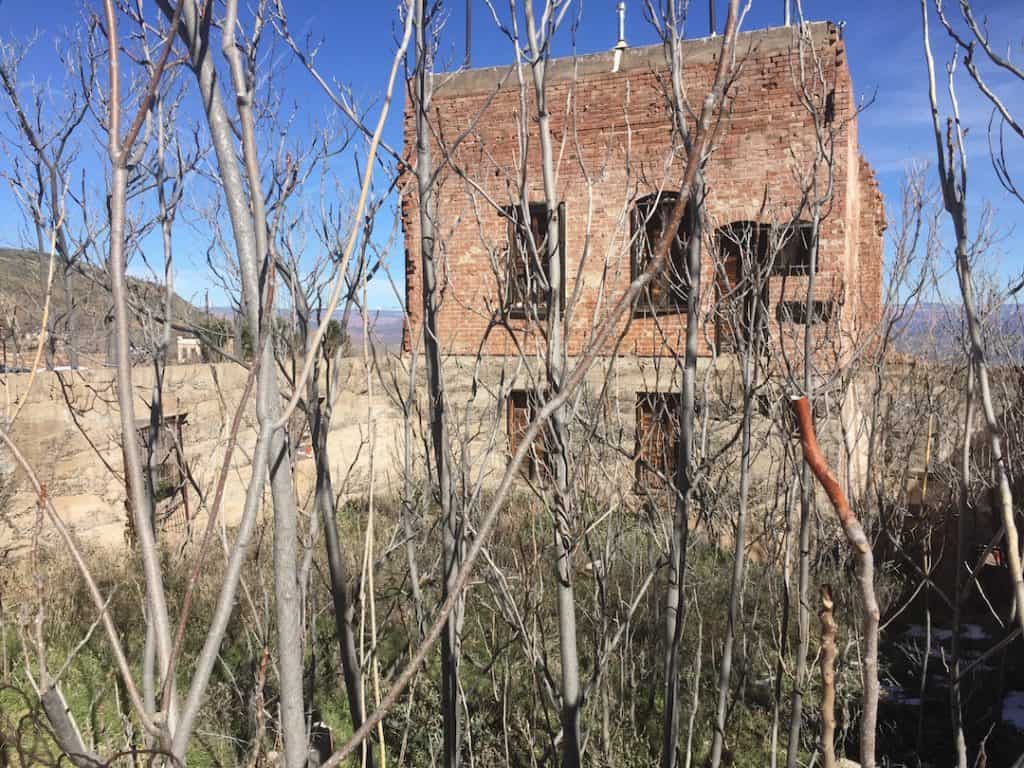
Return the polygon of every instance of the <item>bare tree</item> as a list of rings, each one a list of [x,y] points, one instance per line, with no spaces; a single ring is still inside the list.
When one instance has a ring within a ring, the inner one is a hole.
[[[954,50],[947,69],[947,90],[952,112],[948,118],[945,133],[942,128],[935,79],[935,68],[928,28],[928,3],[921,1],[925,61],[928,67],[930,103],[939,179],[943,203],[953,228],[955,265],[963,304],[969,342],[969,361],[977,382],[980,405],[988,431],[1000,508],[1008,549],[1008,560],[1015,599],[1017,624],[1024,632],[1024,586],[1018,530],[1016,525],[1009,471],[1003,449],[990,380],[986,349],[976,301],[972,264],[977,256],[969,231],[967,199],[968,179],[968,161],[964,143],[965,126],[961,122],[954,77],[959,45],[954,37]],[[973,17],[968,3],[964,2],[964,16],[970,21]]]
[[[874,559],[871,545],[861,524],[828,466],[817,442],[810,406],[805,396],[793,400],[793,406],[798,422],[804,459],[821,484],[834,508],[857,562],[857,575],[861,594],[863,643],[862,672],[864,705],[861,726],[861,765],[875,766],[876,725],[879,691],[878,665],[879,611],[874,581]]]
[[[686,275],[688,282],[685,357],[681,388],[681,411],[679,421],[678,455],[674,481],[676,497],[669,554],[669,571],[666,601],[666,651],[664,669],[665,695],[661,765],[666,768],[676,765],[679,736],[680,701],[678,693],[679,657],[684,621],[686,550],[693,491],[696,389],[696,377],[701,299],[701,207],[704,195],[702,170],[710,152],[716,120],[735,66],[735,41],[739,20],[739,3],[735,0],[728,6],[719,60],[714,78],[697,114],[693,131],[689,127],[691,116],[685,88],[681,40],[686,6],[670,0],[661,14],[648,4],[649,17],[658,27],[665,47],[671,85],[670,104],[672,111],[673,139],[685,150],[687,174],[664,230],[673,238],[685,215],[689,217],[691,236],[687,246]]]
[[[5,173],[15,195],[33,223],[37,251],[44,252],[47,232],[54,232],[64,310],[49,313],[47,366],[52,369],[57,341],[62,339],[71,368],[79,368],[81,343],[75,286],[84,252],[83,244],[77,246],[69,231],[71,218],[68,204],[71,167],[78,153],[77,137],[90,109],[90,101],[95,83],[95,74],[88,57],[69,56],[69,78],[78,81],[66,87],[59,102],[62,114],[56,120],[45,87],[33,86],[29,93],[29,103],[25,103],[18,72],[29,49],[0,41],[0,85],[13,114],[17,137],[12,143],[17,148],[23,163],[16,158],[10,173]],[[77,72],[72,68],[76,60],[80,68]],[[73,48],[78,42],[71,40],[68,44]]]
[[[447,621],[441,644],[441,702],[444,733],[444,764],[449,768],[458,766],[461,746],[460,720],[461,715],[459,671],[461,626],[463,615],[462,600],[455,588],[455,580],[463,559],[463,534],[461,517],[454,505],[451,472],[449,422],[437,319],[440,298],[437,253],[437,216],[435,191],[436,175],[431,153],[431,138],[428,120],[433,90],[433,54],[435,44],[429,31],[439,6],[432,4],[428,10],[425,0],[415,0],[412,12],[416,28],[413,104],[416,115],[416,144],[415,169],[419,210],[419,234],[423,290],[423,339],[431,440],[441,516],[443,543],[442,560],[443,598],[456,598],[454,609]]]

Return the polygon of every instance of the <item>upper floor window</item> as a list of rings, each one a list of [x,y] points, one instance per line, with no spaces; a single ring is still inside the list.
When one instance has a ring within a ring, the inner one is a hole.
[[[506,306],[511,317],[546,317],[550,300],[549,269],[550,257],[556,245],[562,257],[562,277],[559,298],[563,298],[565,289],[565,203],[559,203],[557,219],[558,223],[557,241],[553,232],[546,204],[541,202],[528,204],[529,221],[525,221],[523,207],[519,205],[507,207],[504,212],[508,223],[508,265]]]
[[[685,312],[688,304],[689,282],[687,267],[687,249],[690,238],[691,209],[689,202],[681,222],[671,242],[663,270],[649,282],[636,307],[637,313]],[[647,267],[654,256],[654,251],[667,226],[678,195],[670,192],[645,197],[637,202],[631,215],[631,233],[632,249],[631,280],[635,280]]]
[[[791,227],[746,221],[733,223],[719,230],[720,246],[728,268],[731,258],[740,271],[749,271],[754,264],[763,265],[771,264],[771,275],[805,275],[811,272],[813,235],[812,226],[805,222],[799,222]]]
[[[749,221],[737,221],[716,230],[722,266],[716,269],[715,287],[718,309],[714,314],[715,320],[716,342],[720,352],[734,349],[737,342],[765,341],[768,337],[766,325],[768,297],[768,258],[771,226]]]
[[[816,260],[812,259],[813,249],[813,229],[810,223],[801,222],[795,225],[788,234],[787,238],[778,246],[778,251],[775,257],[773,272],[780,275],[806,275],[811,273],[812,261],[814,261],[814,271],[818,272]]]

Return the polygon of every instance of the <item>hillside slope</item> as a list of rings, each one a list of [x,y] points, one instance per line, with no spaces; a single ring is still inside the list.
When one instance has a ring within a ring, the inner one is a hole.
[[[0,247],[0,336],[7,365],[28,365],[34,352],[35,340],[43,317],[49,256],[32,250]],[[68,277],[75,314],[74,325],[82,366],[100,366],[105,363],[107,354],[109,318],[112,306],[106,270],[91,264],[81,264],[74,267]],[[133,305],[133,336],[138,335],[137,345],[143,345],[157,324],[151,311],[162,317],[163,289],[153,282],[131,278],[128,283]],[[51,306],[51,325],[56,335],[49,351],[57,365],[67,364],[68,350],[68,300],[60,262],[55,265]],[[177,320],[198,320],[201,312],[180,297],[174,296],[174,312]]]

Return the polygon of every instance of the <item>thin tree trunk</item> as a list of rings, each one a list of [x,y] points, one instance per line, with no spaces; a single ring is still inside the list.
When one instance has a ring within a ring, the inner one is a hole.
[[[428,22],[423,0],[415,0],[416,46],[415,94],[416,124],[416,168],[419,210],[424,343],[432,443],[439,491],[442,522],[443,599],[448,600],[462,560],[462,536],[460,520],[453,504],[450,461],[448,453],[449,438],[445,388],[437,323],[438,273],[435,255],[435,231],[437,215],[428,119],[432,96],[432,44],[426,29]],[[461,711],[459,690],[460,631],[463,609],[462,602],[460,598],[447,620],[441,640],[441,702],[445,767],[458,767],[461,742]]]
[[[354,612],[350,594],[346,558],[340,540],[327,441],[331,417],[331,397],[321,407],[319,392],[319,371],[317,366],[306,380],[306,405],[309,415],[316,473],[315,500],[317,510],[322,519],[336,634],[339,647],[339,655],[353,729],[357,729],[362,723],[365,710],[361,671],[353,628]],[[309,307],[300,287],[294,292],[297,309],[303,325],[303,334],[308,337]],[[373,750],[368,748],[366,752],[366,765],[373,768],[375,761]],[[328,372],[326,391],[330,394],[331,380]]]
[[[685,149],[688,170],[692,173],[684,186],[661,239],[675,237],[675,231],[684,216],[690,216],[690,240],[687,246],[687,327],[681,389],[681,405],[675,478],[676,497],[670,541],[668,582],[666,598],[666,644],[664,662],[664,704],[661,761],[662,768],[674,768],[677,760],[681,703],[679,699],[680,651],[683,630],[685,570],[693,468],[696,374],[699,333],[702,210],[704,206],[703,164],[706,160],[705,143],[709,140],[711,112],[727,85],[727,75],[732,71],[738,11],[737,0],[730,0],[722,40],[722,47],[714,80],[706,96],[692,137],[688,125],[691,118],[684,93],[679,22],[676,3],[667,3],[664,42],[670,69],[674,144]]]
[[[691,237],[687,247],[687,265],[689,277],[684,368],[681,387],[681,407],[675,483],[676,495],[669,558],[668,588],[666,602],[665,704],[663,729],[662,768],[672,768],[676,765],[681,704],[679,697],[680,655],[685,607],[684,595],[686,562],[691,496],[691,477],[693,470],[693,442],[695,430],[695,400],[699,329],[701,246],[702,222],[697,206],[690,206],[687,214],[690,218]],[[703,196],[703,175],[698,172],[689,198],[699,201]]]
[[[300,768],[307,763],[307,744],[303,684],[303,616],[298,568],[298,520],[286,431],[276,426],[269,434],[269,477],[274,515],[273,553],[278,665],[280,688],[280,725],[284,743],[284,755],[286,768]],[[257,419],[261,425],[276,425],[281,411],[275,361],[274,336],[265,314],[273,315],[273,304],[263,306],[260,274],[273,275],[268,246],[268,231],[255,131],[252,80],[246,76],[240,49],[235,45],[238,0],[228,0],[223,26],[222,52],[229,65],[236,97],[241,131],[242,155],[246,171],[254,249],[238,252],[248,312],[248,326],[253,339],[259,339],[261,327],[268,338],[262,349],[256,392]]]
[[[269,472],[274,514],[274,577],[280,687],[281,732],[284,740],[284,764],[289,768],[299,768],[307,762],[307,745],[303,700],[301,605],[297,568],[297,518],[284,430],[275,427],[280,410],[272,337],[261,344],[260,328],[263,304],[259,278],[267,262],[267,228],[253,125],[252,98],[242,66],[241,55],[234,42],[234,30],[237,19],[237,3],[229,2],[224,24],[222,50],[231,67],[239,111],[244,160],[248,178],[248,194],[238,166],[233,129],[222,100],[219,79],[210,56],[210,16],[199,18],[194,0],[184,0],[179,34],[188,50],[204,106],[235,241],[241,275],[247,325],[258,362],[256,405],[260,434],[256,451],[266,451],[266,461],[254,453],[253,474],[246,502],[247,516],[239,537],[241,546],[247,543],[251,516],[262,494],[265,470]],[[180,738],[175,737],[175,754],[183,755],[212,663],[207,654],[216,653],[215,641],[224,629],[219,615],[216,634],[212,629],[203,652],[202,672],[194,682],[189,695],[189,718]],[[222,597],[227,599],[237,579],[237,566],[233,561],[231,579]],[[162,0],[159,7],[169,19],[173,13],[171,6]]]
[[[546,443],[545,453],[551,474],[555,545],[557,554],[556,577],[561,685],[562,762],[563,768],[578,768],[581,761],[580,708],[582,701],[580,680],[573,567],[572,563],[574,511],[569,486],[569,438],[564,405],[553,410],[545,433]],[[562,298],[565,293],[565,256],[559,234],[565,225],[560,221],[555,176],[555,155],[552,143],[550,117],[547,107],[545,71],[547,62],[541,47],[531,2],[525,2],[524,9],[530,48],[533,56],[531,64],[537,113],[542,175],[548,226],[547,231],[548,279],[546,372],[549,394],[556,395],[562,390],[566,361]]]
[[[816,439],[810,405],[805,396],[793,401],[793,407],[797,417],[805,461],[820,482],[835,510],[857,562],[857,576],[861,593],[862,609],[863,652],[862,659],[863,711],[861,723],[860,756],[862,768],[874,768],[877,714],[879,692],[878,665],[879,611],[874,585],[874,564],[871,546],[862,526],[851,508],[839,484],[829,470]]]
[[[810,643],[810,512],[811,506],[810,495],[811,491],[809,470],[804,462],[800,469],[800,517],[798,533],[797,623],[798,635],[791,699],[791,715],[789,736],[787,750],[787,768],[797,768],[799,753],[802,722],[803,687],[807,678],[807,661]]]
[[[923,768],[926,711],[925,702],[932,644],[932,617],[930,597],[931,589],[930,583],[926,582],[923,595],[925,618],[925,642],[919,679],[918,697],[919,701],[916,744],[916,757],[918,768]],[[930,555],[931,531],[929,527],[923,544],[922,571],[930,581],[932,568]],[[951,661],[951,673],[958,668],[957,649],[959,639],[954,628],[954,634],[951,640],[951,650],[953,654]],[[957,609],[954,605],[954,624],[958,624]],[[922,489],[922,506],[925,498],[925,489]]]
[[[71,263],[65,262],[62,266],[62,284],[65,301],[65,323],[66,345],[69,367],[76,370],[80,367],[80,343],[74,294],[72,268]]]
[[[405,400],[402,404],[403,416],[403,496],[401,506],[402,522],[410,587],[417,623],[417,637],[421,642],[427,626],[419,572],[412,500],[414,475],[413,460],[414,439],[413,430],[413,412],[415,405],[418,350],[415,344],[410,356],[408,388]]]
[[[81,734],[70,715],[68,706],[58,688],[54,685],[46,690],[40,697],[41,704],[51,726],[54,739],[61,750],[68,758],[70,763],[78,768],[99,768],[108,764],[95,753],[85,747]],[[2,745],[0,745],[0,765],[3,764]]]
[[[975,379],[973,369],[969,368],[963,439],[961,450],[961,480],[958,498],[956,551],[956,565],[954,581],[953,623],[951,643],[950,683],[950,712],[954,743],[957,759],[957,768],[967,768],[968,760],[962,713],[960,667],[960,643],[964,557],[969,485],[971,478],[970,458],[973,435],[973,425],[975,402]]]
[[[717,711],[710,758],[711,768],[718,768],[721,762],[731,679],[731,673],[736,629],[740,622],[740,597],[743,586],[745,567],[745,533],[750,484],[751,439],[754,393],[757,387],[757,355],[760,345],[762,322],[761,301],[754,298],[753,318],[743,318],[748,335],[743,352],[743,409],[741,431],[740,492],[734,541],[734,558],[727,624],[719,673]],[[756,297],[760,297],[761,287],[760,283],[752,288]],[[755,266],[755,275],[760,273]]]
[[[147,491],[135,425],[135,398],[131,362],[125,249],[128,169],[127,147],[122,146],[120,114],[120,75],[116,12],[111,0],[104,4],[109,45],[110,113],[108,128],[109,156],[111,167],[109,206],[109,250],[108,263],[114,307],[117,361],[116,378],[126,484],[136,536],[142,559],[146,588],[147,620],[152,622],[155,635],[156,655],[161,674],[170,668],[171,640],[170,622],[160,567],[160,559],[151,523],[153,514],[153,497]],[[174,732],[177,714],[172,706],[168,706],[165,735]]]
[[[804,686],[808,679],[807,662],[810,645],[811,600],[810,593],[810,543],[811,485],[808,464],[803,462],[800,471],[800,514],[798,566],[798,642],[791,702],[791,717],[789,739],[787,751],[787,768],[796,768],[799,754]],[[805,297],[805,310],[809,319],[813,316],[813,301],[817,276],[818,250],[821,216],[820,202],[815,202],[812,216],[811,257]],[[813,323],[809,322],[805,325],[803,341],[802,390],[806,398],[811,398],[813,391]]]

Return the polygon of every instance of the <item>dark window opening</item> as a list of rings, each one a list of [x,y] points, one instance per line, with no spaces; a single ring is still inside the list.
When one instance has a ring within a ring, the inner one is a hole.
[[[689,288],[687,264],[687,250],[691,235],[692,209],[689,200],[681,222],[671,243],[663,270],[649,282],[636,306],[637,314],[658,313],[678,313],[687,311]],[[665,231],[678,196],[671,193],[645,197],[636,203],[631,216],[631,233],[632,249],[631,280],[635,280],[647,267],[654,256],[655,247]]]
[[[719,229],[718,236],[721,252],[727,263],[735,263],[736,282],[745,271],[749,273],[755,265],[763,267],[767,265],[770,253],[772,226],[749,221],[737,221]]]
[[[814,272],[818,272],[818,264],[812,259],[813,253],[813,227],[807,223],[796,224],[776,254],[772,273],[779,275],[807,275],[811,273],[813,260]]]
[[[546,203],[529,203],[529,222],[524,221],[522,206],[514,206],[504,209],[508,225],[508,265],[506,302],[509,316],[515,318],[537,317],[541,319],[546,318],[550,299],[549,270],[550,256],[556,244],[552,237]],[[562,273],[561,288],[559,298],[564,300],[566,268],[565,247],[565,206],[562,202],[558,207],[558,251],[561,255]]]
[[[514,456],[522,443],[531,422],[535,419],[541,403],[535,390],[517,389],[510,391],[507,402],[506,426],[509,444],[509,456]],[[546,452],[543,432],[532,441],[527,461],[522,466],[522,473],[532,479],[537,477],[539,467],[544,464]]]
[[[791,227],[740,220],[718,230],[720,247],[725,257],[733,257],[742,270],[744,266],[748,271],[756,266],[765,267],[771,262],[771,275],[806,275],[811,273],[813,233],[811,224],[804,222],[797,223]],[[815,262],[815,272],[819,271]]]
[[[764,271],[768,267],[771,226],[748,221],[738,221],[721,228],[717,232],[722,267],[716,271],[716,300],[720,309],[715,315],[716,341],[719,351],[735,350],[737,341],[749,342],[755,340],[755,329],[759,331],[756,336],[762,343],[767,340],[768,275]],[[755,292],[751,286],[760,284],[760,290]],[[749,281],[745,287],[743,281]]]
[[[836,303],[831,300],[822,301],[814,300],[811,304],[810,319],[808,315],[808,304],[803,301],[782,301],[777,304],[776,314],[779,321],[802,325],[830,323],[836,312]]]
[[[674,482],[679,442],[679,418],[682,410],[679,393],[651,392],[638,392],[636,410],[636,435],[635,478],[637,493],[644,493],[666,489]]]

